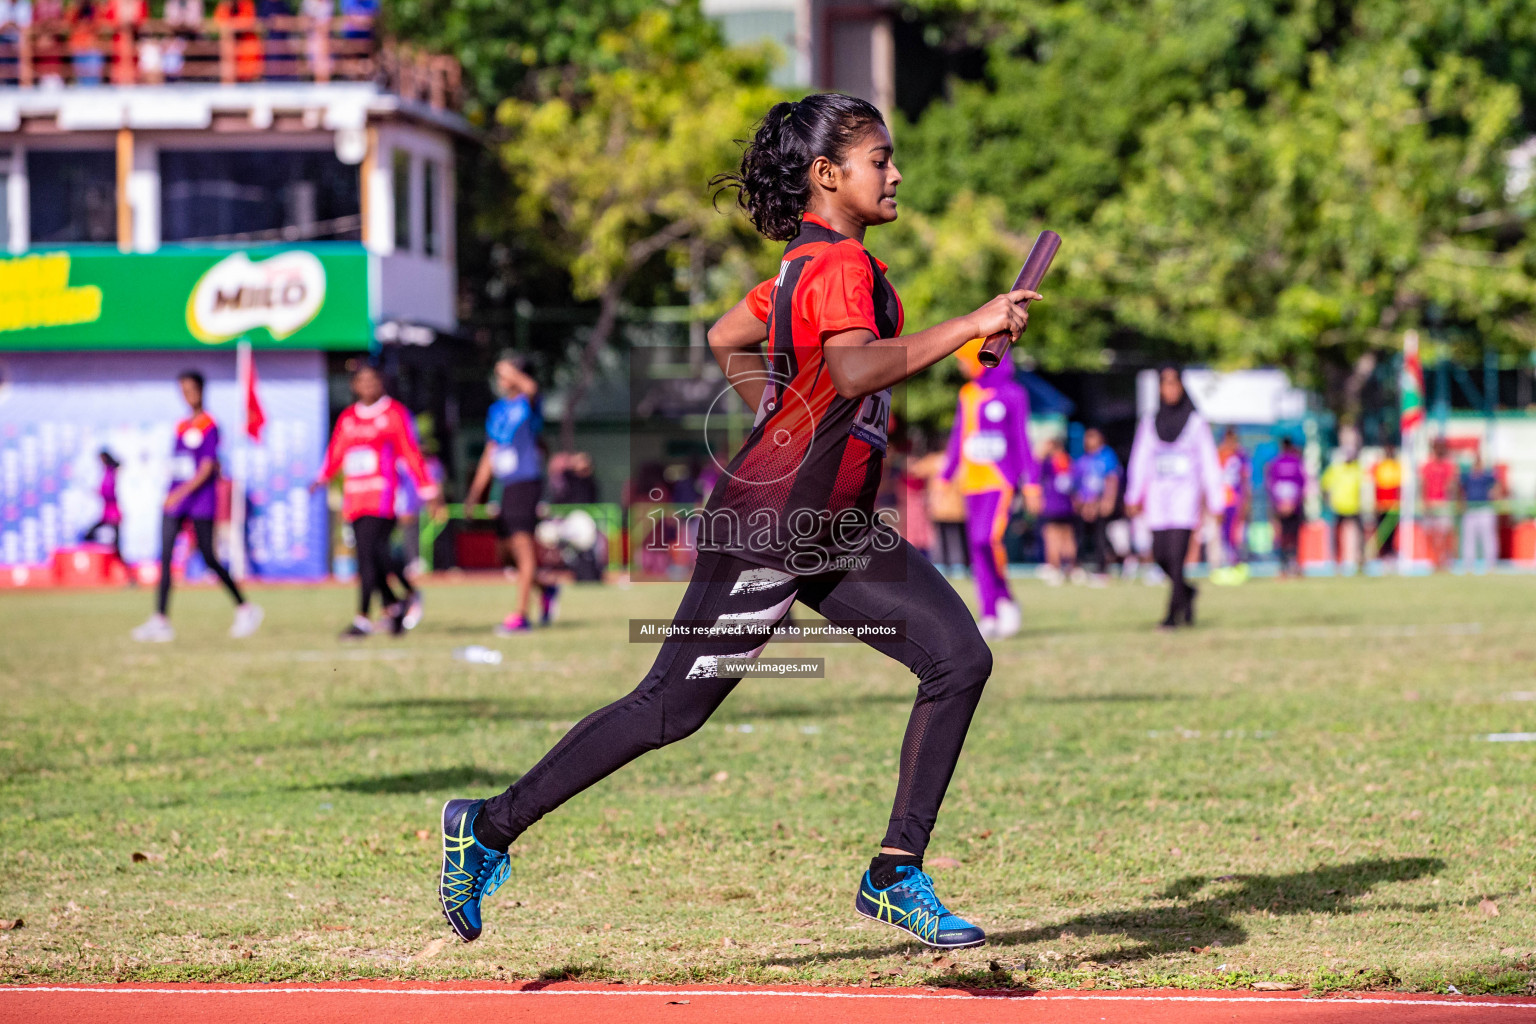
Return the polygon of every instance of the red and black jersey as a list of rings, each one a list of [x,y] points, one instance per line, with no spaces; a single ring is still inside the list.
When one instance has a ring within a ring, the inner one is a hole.
[[[903,316],[899,298],[885,278],[886,267],[855,240],[834,231],[820,218],[807,214],[796,237],[787,246],[778,276],[757,286],[748,297],[748,308],[768,325],[766,386],[753,430],[720,479],[706,507],[702,543],[775,568],[800,574],[822,571],[821,556],[848,552],[872,524],[873,508],[882,468],[891,398],[890,389],[855,400],[838,396],[825,364],[823,344],[829,336],[864,327],[880,338],[894,338],[901,333]]]

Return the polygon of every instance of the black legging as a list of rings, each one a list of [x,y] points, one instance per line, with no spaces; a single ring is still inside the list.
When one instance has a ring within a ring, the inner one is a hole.
[[[162,519],[160,570],[157,593],[156,610],[161,615],[166,614],[171,586],[171,565],[176,540],[184,524],[191,522],[198,550],[209,569],[215,574],[237,604],[244,604],[243,595],[223,564],[218,560],[213,541],[214,524],[212,518],[200,518],[184,515],[174,516],[166,515]]]
[[[394,518],[363,516],[352,521],[357,554],[359,587],[358,604],[359,614],[365,617],[369,614],[373,593],[378,592],[386,610],[397,604],[400,599],[389,585],[389,577],[394,575],[408,597],[414,593],[414,588],[405,575],[404,569],[394,557],[390,541],[396,522]]]
[[[918,677],[917,695],[903,741],[895,800],[882,845],[920,854],[924,851],[977,704],[992,667],[992,656],[963,601],[930,562],[903,540],[894,551],[874,554],[871,564],[860,570],[799,577],[756,567],[733,556],[702,552],[675,618],[678,623],[713,623],[725,616],[760,625],[762,630],[715,641],[667,639],[647,676],[633,692],[581,720],[541,760],[506,791],[488,801],[475,831],[485,841],[502,848],[544,815],[649,750],[680,740],[699,729],[740,680],[716,676],[716,660],[723,656],[752,657],[767,640],[767,631],[785,616],[796,599],[837,624],[881,620],[905,623],[905,638],[865,639],[871,646],[908,666]]]
[[[1193,622],[1193,600],[1197,592],[1185,579],[1185,563],[1188,555],[1192,530],[1187,529],[1153,530],[1152,556],[1155,562],[1170,579],[1171,585],[1167,615],[1163,624],[1173,626]]]
[[[1082,555],[1091,541],[1096,555],[1097,571],[1100,575],[1107,574],[1111,557],[1111,546],[1108,539],[1107,530],[1108,520],[1100,515],[1092,520],[1080,519],[1079,557],[1082,561]]]
[[[109,522],[104,519],[95,523],[81,534],[82,541],[95,541],[98,535],[105,530],[109,530],[111,534],[110,545],[118,561],[126,567],[126,563],[123,558],[120,543],[121,528],[119,523]]]
[[[1288,515],[1277,515],[1279,526],[1279,540],[1278,547],[1282,572],[1293,572],[1298,564],[1300,532],[1303,521],[1303,514],[1299,510]]]

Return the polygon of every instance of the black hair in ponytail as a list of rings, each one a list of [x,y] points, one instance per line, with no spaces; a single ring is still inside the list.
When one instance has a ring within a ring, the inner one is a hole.
[[[758,231],[772,240],[787,241],[796,235],[811,195],[808,173],[813,160],[820,155],[839,165],[845,161],[850,147],[873,126],[885,124],[880,111],[867,101],[837,93],[818,93],[798,101],[776,103],[756,128],[753,139],[745,145],[739,172],[717,175],[711,182],[719,193],[735,188],[739,205],[746,211]]]

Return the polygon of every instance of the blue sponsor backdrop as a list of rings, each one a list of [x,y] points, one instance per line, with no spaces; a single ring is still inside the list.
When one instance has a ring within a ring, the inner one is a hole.
[[[248,548],[252,574],[268,578],[313,578],[325,575],[327,542],[324,494],[309,495],[307,485],[319,469],[328,426],[324,357],[320,352],[256,351],[258,391],[267,419],[261,442],[246,442],[241,432],[241,399],[236,382],[234,351],[0,353],[0,568],[47,564],[56,548],[73,544],[101,513],[99,451],[105,447],[122,463],[117,480],[125,560],[133,564],[159,559],[160,510],[168,487],[174,424],[187,414],[175,377],[182,369],[197,369],[207,377],[206,407],[220,427],[222,474],[232,476],[236,460],[246,459],[249,503]],[[228,529],[221,529],[221,550],[227,553]]]

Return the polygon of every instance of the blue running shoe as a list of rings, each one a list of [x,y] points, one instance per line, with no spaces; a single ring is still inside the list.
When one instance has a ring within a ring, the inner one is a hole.
[[[986,939],[983,930],[950,913],[934,892],[932,879],[918,867],[900,865],[896,870],[902,876],[900,881],[883,890],[875,887],[866,869],[855,902],[855,910],[863,916],[891,925],[933,948],[952,949],[981,945]]]
[[[475,940],[482,932],[481,901],[499,888],[509,876],[510,859],[508,855],[485,847],[474,836],[472,825],[485,800],[449,799],[442,809],[443,857],[439,886],[439,895],[445,917],[458,936],[466,942]]]

